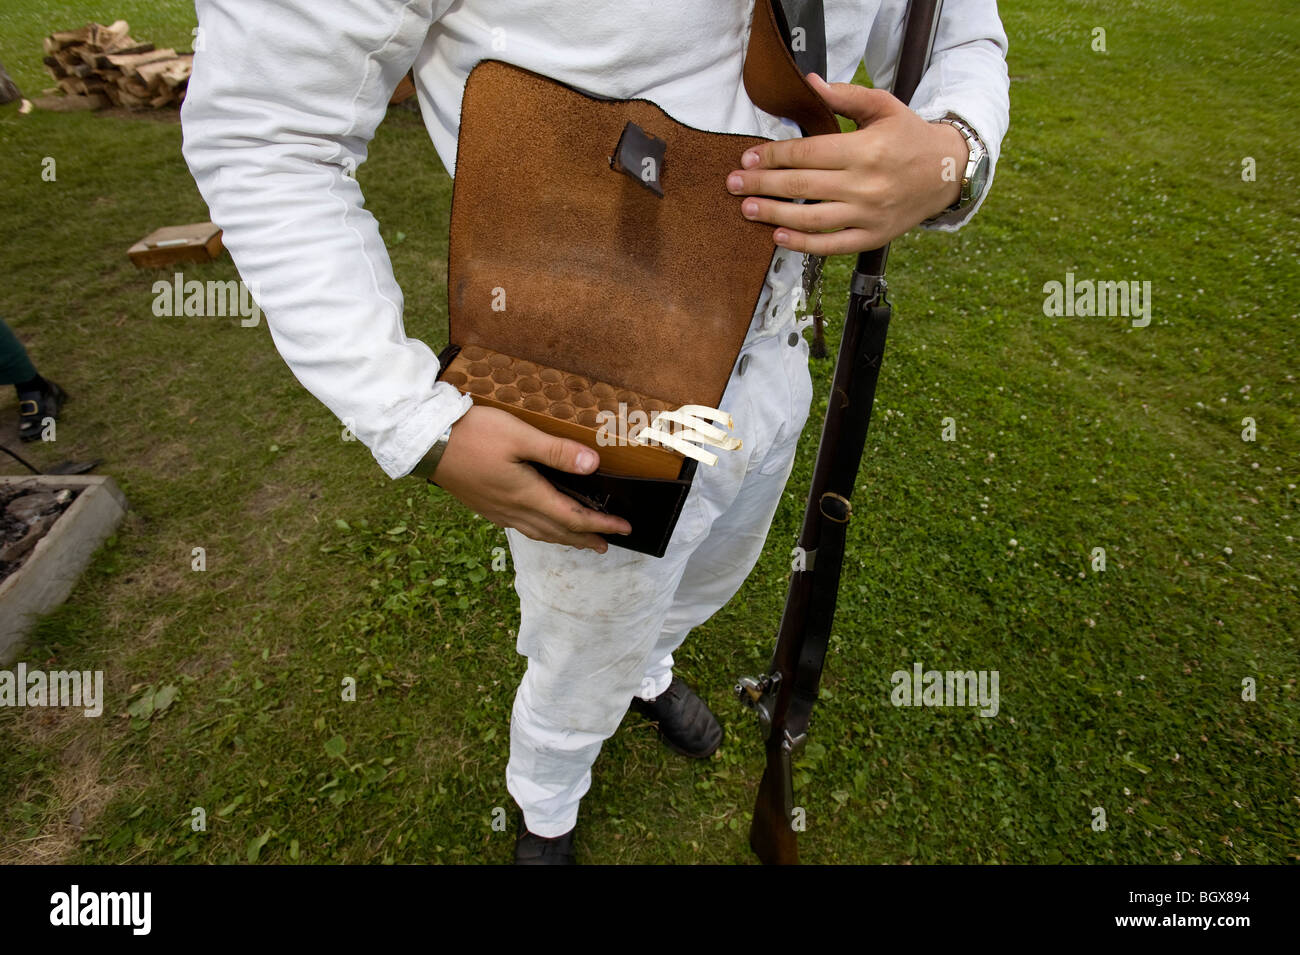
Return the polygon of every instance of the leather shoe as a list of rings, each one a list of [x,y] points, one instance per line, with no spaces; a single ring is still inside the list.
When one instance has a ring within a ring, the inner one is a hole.
[[[558,837],[546,838],[533,834],[527,829],[521,814],[519,820],[517,839],[515,849],[515,865],[575,865],[573,847],[574,829]]]
[[[690,758],[707,758],[717,750],[723,738],[723,732],[720,723],[704,702],[678,677],[674,676],[668,688],[656,698],[649,700],[633,697],[631,708],[656,723],[663,742],[674,751]]]
[[[57,419],[63,406],[67,399],[67,395],[59,385],[46,379],[44,385],[36,390],[18,393],[20,413],[19,435],[22,442],[31,442],[37,440],[42,434],[44,420],[48,417]]]

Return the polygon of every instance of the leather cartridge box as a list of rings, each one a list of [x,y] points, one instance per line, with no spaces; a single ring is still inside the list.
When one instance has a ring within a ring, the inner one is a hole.
[[[597,450],[602,464],[592,475],[572,475],[534,464],[556,487],[595,509],[623,517],[633,526],[631,535],[607,535],[608,542],[661,558],[667,546],[699,463],[665,446],[629,440],[658,412],[693,403],[717,408],[749,326],[774,251],[768,226],[743,219],[724,182],[746,148],[766,141],[759,137],[702,131],[679,123],[650,101],[602,99],[501,61],[483,60],[470,72],[464,94],[454,184],[448,264],[449,347],[440,356],[441,376],[481,403],[506,410],[548,433],[578,440]]]

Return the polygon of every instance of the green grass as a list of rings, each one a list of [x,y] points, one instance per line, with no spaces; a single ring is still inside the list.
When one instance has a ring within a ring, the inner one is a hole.
[[[896,314],[860,483],[825,689],[798,781],[808,862],[1285,862],[1300,858],[1297,690],[1297,343],[1300,213],[1291,131],[1300,28],[1271,2],[1015,3],[1001,5],[1012,44],[1013,120],[992,194],[976,223],[958,235],[913,235],[897,243],[890,265]],[[73,393],[56,446],[27,449],[41,463],[95,454],[124,489],[134,509],[62,608],[42,621],[25,658],[33,667],[105,669],[109,705],[99,721],[56,710],[0,712],[0,860],[349,862],[508,861],[512,837],[491,827],[494,807],[514,811],[503,782],[510,704],[524,661],[513,652],[517,613],[510,575],[491,566],[505,535],[432,488],[390,481],[288,373],[265,331],[227,319],[156,319],[149,274],[131,268],[124,249],[155,226],[207,217],[179,154],[180,126],[152,117],[38,113],[24,117],[0,111],[1,312],[27,342],[39,367]],[[633,720],[605,746],[583,807],[580,859],[605,862],[745,862],[749,810],[762,763],[757,730],[729,698],[734,677],[763,668],[780,611],[817,436],[811,425],[764,556],[739,596],[687,642],[678,666],[723,718],[727,739],[714,760],[684,763]],[[450,185],[416,116],[396,111],[381,128],[359,178],[391,249],[412,336],[445,343],[444,260]],[[936,669],[998,669],[1000,715],[890,706],[890,674],[917,661]],[[1066,275],[1152,281],[1155,317],[1146,329],[1115,318],[1045,318],[1042,285]],[[17,2],[0,15],[0,58],[29,96],[43,87],[39,37],[100,14],[95,5]],[[137,37],[186,47],[194,15],[184,3],[118,3]],[[833,262],[825,293],[833,316],[846,296],[849,261]],[[824,410],[829,364],[817,363],[814,418]],[[235,278],[227,258],[193,276]],[[58,182],[40,180],[42,157],[56,157]],[[207,572],[190,571],[191,548],[206,548]],[[1108,53],[1089,49],[1095,26],[1106,28]],[[1258,421],[1258,441],[1240,439],[1244,416]],[[1244,156],[1257,160],[1257,181],[1241,181]],[[207,832],[191,831],[193,808],[207,811]],[[1106,572],[1091,570],[1093,548],[1106,548]],[[957,441],[939,440],[947,416],[958,423]],[[1258,700],[1241,700],[1245,677],[1258,681]],[[1109,828],[1094,832],[1092,807],[1104,807]],[[356,679],[356,702],[342,701],[344,678]]]

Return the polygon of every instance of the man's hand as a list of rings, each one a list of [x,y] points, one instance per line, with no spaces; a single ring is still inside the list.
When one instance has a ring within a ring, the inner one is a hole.
[[[559,470],[578,474],[591,473],[600,465],[596,452],[576,441],[551,436],[503,410],[475,405],[452,426],[450,437],[435,472],[435,481],[469,508],[501,527],[514,527],[531,539],[605,552],[609,546],[597,533],[627,534],[632,529],[627,520],[588,509],[557,489],[527,462],[536,461]]]
[[[857,131],[771,142],[745,152],[740,162],[743,168],[728,175],[727,190],[743,197],[740,208],[744,217],[778,226],[773,237],[777,245],[797,251],[823,255],[860,252],[880,247],[958,200],[969,151],[964,138],[952,125],[926,122],[889,92],[840,83],[828,84],[816,74],[809,74],[808,81],[834,111],[855,121]],[[769,196],[822,201],[800,204],[779,201]]]

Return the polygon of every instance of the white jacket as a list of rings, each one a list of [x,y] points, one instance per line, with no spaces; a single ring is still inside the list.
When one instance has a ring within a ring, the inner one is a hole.
[[[444,165],[453,173],[461,94],[469,71],[481,58],[503,59],[601,96],[650,98],[681,123],[715,131],[788,138],[798,134],[792,124],[756,110],[744,93],[741,71],[752,0],[196,0],[199,30],[193,73],[182,112],[184,156],[244,281],[255,293],[280,354],[301,383],[351,429],[390,477],[406,476],[445,428],[469,409],[472,401],[449,384],[434,382],[439,367],[432,349],[403,332],[403,298],[373,216],[365,208],[355,175],[396,83],[413,67],[422,115]],[[995,164],[1009,116],[1006,41],[994,0],[947,0],[932,59],[912,106],[926,120],[957,112],[978,131]],[[826,0],[828,81],[849,82],[862,61],[878,87],[892,81],[906,0]],[[973,207],[937,226],[954,230],[975,211]]]

